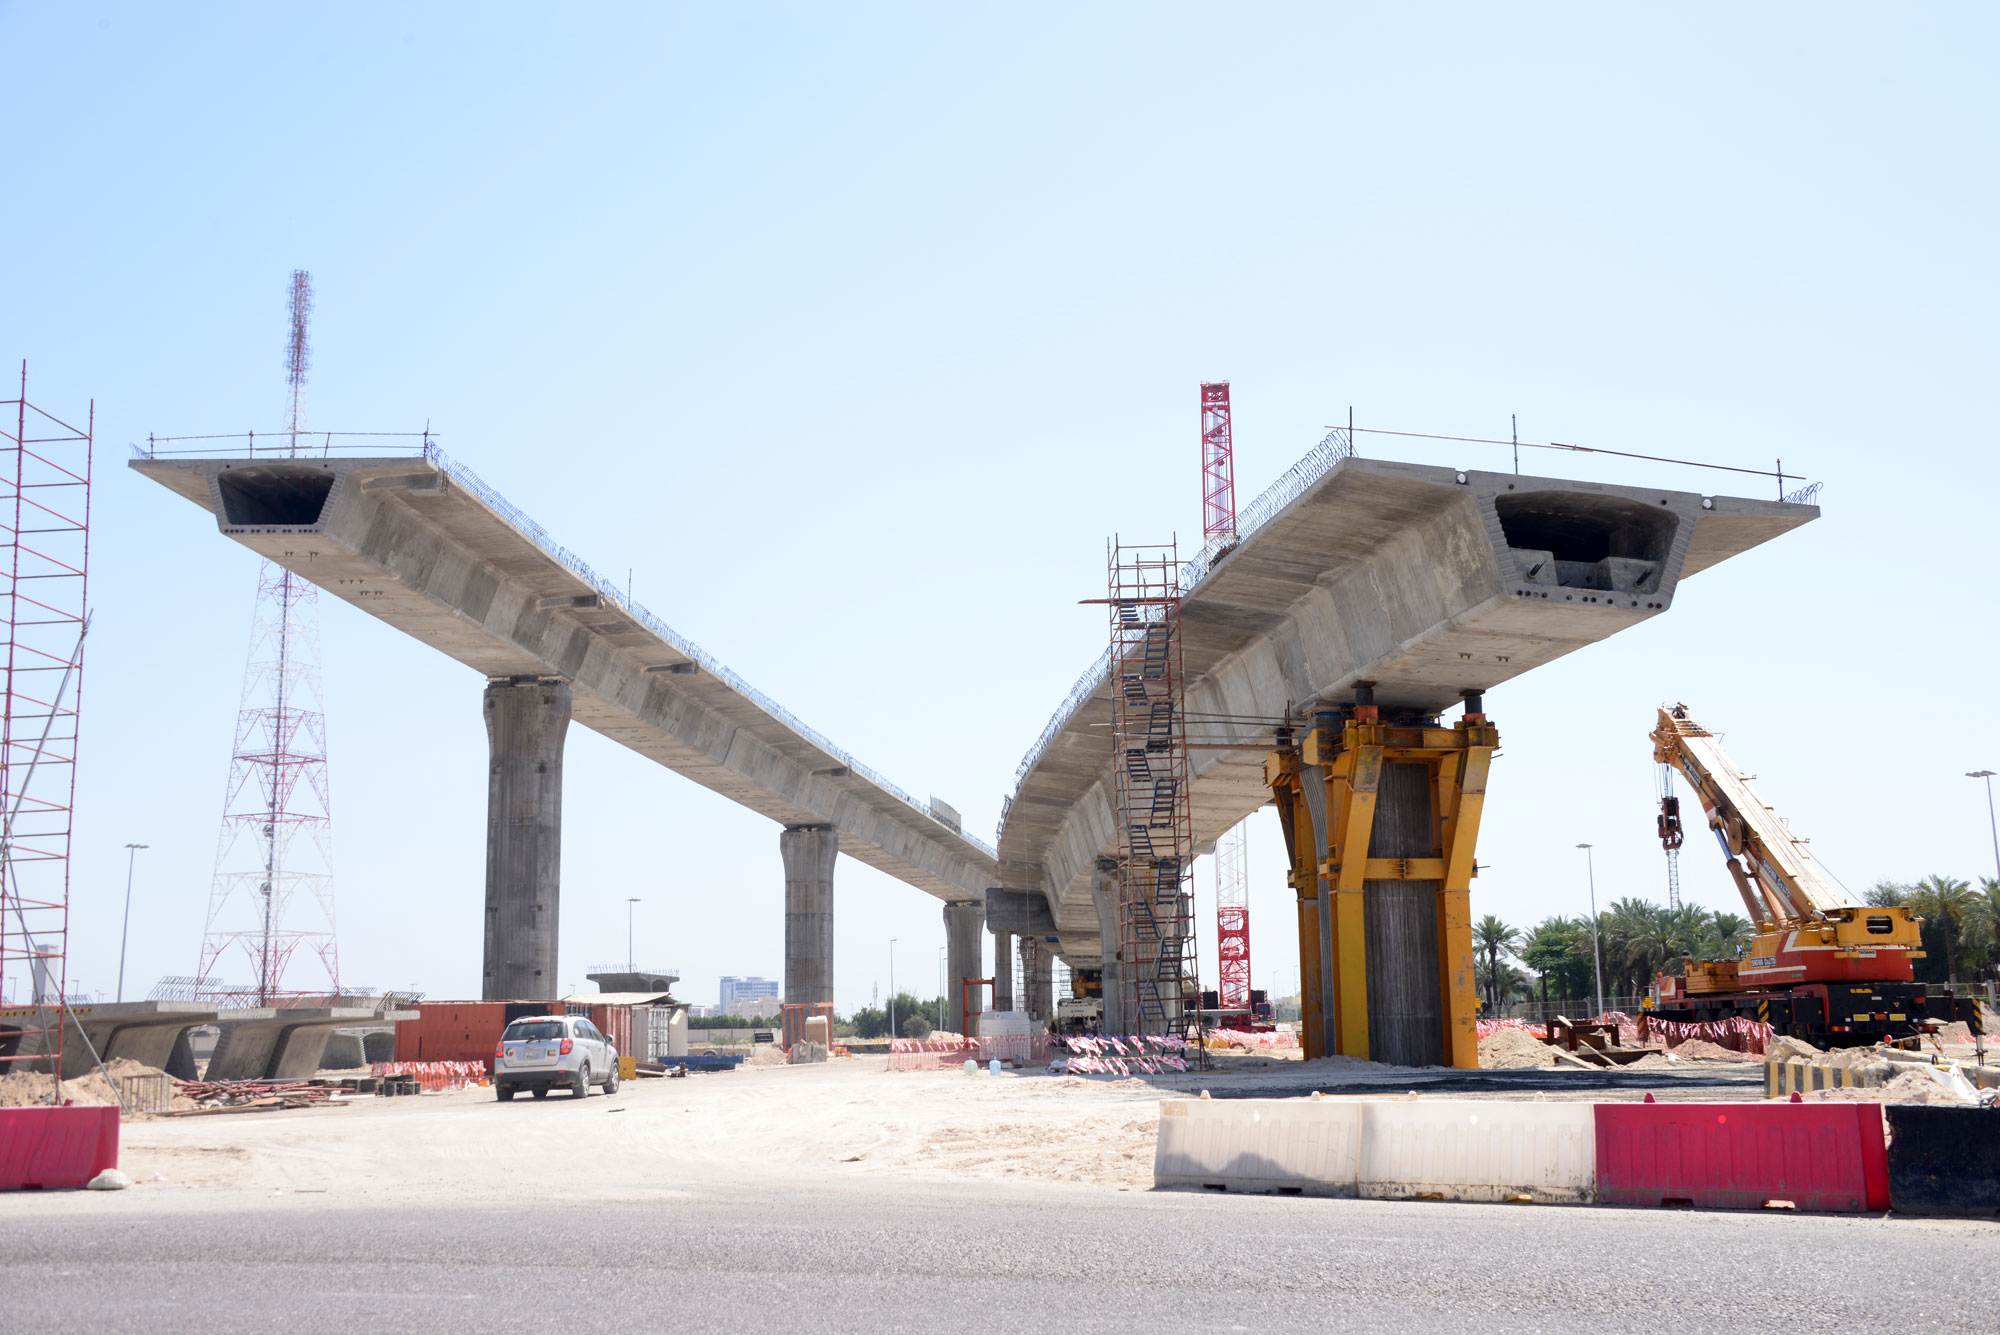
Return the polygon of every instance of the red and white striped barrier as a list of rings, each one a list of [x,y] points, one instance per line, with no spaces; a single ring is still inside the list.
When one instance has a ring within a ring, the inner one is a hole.
[[[1764,1054],[1774,1034],[1770,1025],[1742,1017],[1731,1017],[1721,1021],[1687,1022],[1667,1021],[1646,1017],[1642,1020],[1640,1038],[1649,1033],[1660,1036],[1670,1049],[1692,1039],[1702,1039],[1722,1047],[1750,1054]]]
[[[421,1089],[428,1091],[460,1089],[472,1084],[484,1083],[487,1079],[486,1063],[477,1061],[396,1062],[374,1062],[371,1069],[374,1076],[415,1076]]]

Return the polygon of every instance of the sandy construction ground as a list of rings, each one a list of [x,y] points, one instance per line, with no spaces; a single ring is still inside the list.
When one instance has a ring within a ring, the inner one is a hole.
[[[526,1098],[503,1104],[486,1088],[284,1112],[132,1119],[124,1125],[121,1165],[141,1191],[313,1192],[344,1199],[516,1199],[541,1192],[624,1198],[652,1196],[724,1180],[750,1183],[856,1173],[1029,1178],[1106,1187],[1150,1187],[1159,1091],[1134,1081],[1122,1086],[1043,1076],[888,1073],[881,1059],[859,1059],[816,1066],[748,1068],[725,1074],[627,1082],[615,1096]]]
[[[868,1174],[943,1182],[982,1179],[1066,1184],[1103,1191],[1150,1188],[1159,1100],[1213,1088],[1216,1094],[1296,1095],[1368,1082],[1366,1092],[1403,1094],[1383,1079],[1419,1086],[1454,1073],[1409,1071],[1336,1059],[1306,1063],[1250,1057],[1225,1060],[1218,1071],[1159,1079],[1089,1079],[1032,1073],[888,1072],[883,1058],[864,1057],[813,1066],[745,1067],[730,1073],[626,1082],[616,1096],[521,1098],[502,1105],[487,1088],[290,1111],[130,1119],[123,1127],[121,1165],[137,1186],[125,1199],[178,1197],[189,1202],[307,1192],[328,1202],[517,1201],[542,1195],[605,1200],[655,1199],[720,1185],[808,1185]],[[1493,1092],[1443,1086],[1424,1097],[1495,1097]],[[1579,1089],[1567,1097],[1639,1097]],[[1739,1097],[1761,1097],[1761,1087],[1745,1087]]]

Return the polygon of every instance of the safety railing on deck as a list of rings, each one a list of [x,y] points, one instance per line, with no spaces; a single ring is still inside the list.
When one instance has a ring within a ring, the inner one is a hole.
[[[1354,455],[1352,435],[1346,427],[1331,430],[1315,448],[1255,498],[1237,517],[1237,542],[1247,539],[1338,463]],[[1099,690],[1108,672],[1111,654],[1109,647],[1078,679],[1015,771],[1017,789],[1051,742],[1083,703]],[[1215,564],[1234,544],[1208,547],[1181,565],[1180,587],[1183,592],[1191,591],[1210,574]],[[1142,617],[1149,620],[1163,613],[1162,608],[1150,607],[1142,610]]]
[[[608,606],[614,606],[646,627],[764,713],[898,801],[989,856],[997,856],[993,846],[937,817],[926,802],[921,802],[799,719],[628,596],[620,586],[598,574],[581,556],[555,541],[545,529],[464,465],[447,455],[428,432],[421,434],[419,446],[366,446],[385,457],[402,451],[421,456],[478,499],[574,575],[590,586]],[[312,457],[361,446],[333,446],[333,437],[360,434],[388,436],[399,433],[301,433],[298,449],[290,449],[291,438],[284,433],[268,433],[262,441],[283,440],[282,445],[263,444],[254,433],[248,436],[248,454],[257,457]],[[215,446],[192,451],[173,448],[189,440],[245,440],[246,436],[149,438],[145,447],[132,446],[134,458],[150,459],[192,454],[216,457]]]

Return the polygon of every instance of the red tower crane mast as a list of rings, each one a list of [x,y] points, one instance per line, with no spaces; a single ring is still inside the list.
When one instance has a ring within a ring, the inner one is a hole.
[[[1216,891],[1218,962],[1218,1010],[1243,1012],[1245,1025],[1253,1020],[1248,922],[1246,850],[1245,831],[1240,823],[1219,838],[1216,853]],[[1201,455],[1205,539],[1212,547],[1233,544],[1237,537],[1230,393],[1229,381],[1202,383],[1200,395]]]
[[[1233,540],[1236,536],[1236,512],[1229,381],[1201,384],[1201,427],[1202,481],[1205,537],[1209,542]]]

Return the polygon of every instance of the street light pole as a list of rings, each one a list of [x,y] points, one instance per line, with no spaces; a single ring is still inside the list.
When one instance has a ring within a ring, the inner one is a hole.
[[[893,1041],[897,1036],[895,1021],[894,955],[894,947],[899,939],[891,938],[889,944],[889,968],[890,994],[888,1005],[888,1037]]]
[[[1591,921],[1591,932],[1593,941],[1594,975],[1596,994],[1597,1016],[1602,1017],[1605,1013],[1602,979],[1602,959],[1598,928],[1598,919],[1594,895],[1594,860],[1592,852],[1593,844],[1579,843],[1576,847],[1586,851],[1587,867],[1589,878]]]
[[[631,974],[635,970],[634,957],[633,934],[633,907],[642,900],[637,897],[629,897],[628,902],[628,963],[627,972]]]
[[[128,843],[128,881],[125,899],[117,989],[117,1000],[122,1003],[123,976],[125,968],[127,942],[129,935],[129,919],[136,851],[148,848],[148,844]]]
[[[1989,803],[1989,824],[1992,835],[1996,867],[1996,876],[2000,878],[2000,820],[1996,822],[1992,782],[1995,772],[1990,770],[1982,770],[1967,773],[1967,778],[1984,779]]]

